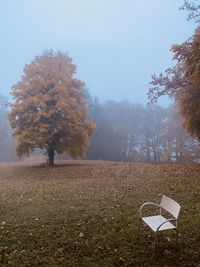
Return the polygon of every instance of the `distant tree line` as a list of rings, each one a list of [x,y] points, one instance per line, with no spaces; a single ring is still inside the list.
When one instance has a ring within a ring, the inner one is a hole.
[[[86,154],[88,159],[101,160],[123,161],[140,162],[153,162],[157,163],[162,162],[198,162],[200,157],[200,149],[198,140],[190,136],[182,126],[182,120],[175,107],[171,106],[167,108],[162,107],[158,105],[148,105],[145,107],[140,104],[135,104],[127,102],[121,102],[109,101],[105,103],[100,103],[97,98],[88,96],[90,111],[90,119],[94,121],[97,126],[97,130],[91,139],[91,145]]]
[[[172,162],[176,163],[183,162],[199,162],[200,156],[200,148],[198,140],[190,136],[182,126],[182,120],[174,105],[166,108],[153,104],[145,106],[141,104],[137,104],[126,102],[121,102],[109,101],[101,104],[97,97],[92,97],[87,90],[86,97],[88,102],[89,112],[89,119],[95,122],[97,126],[97,131],[91,137],[91,145],[86,151],[85,159],[94,160],[126,161],[133,162],[152,162],[156,163],[165,162]],[[8,109],[6,104],[7,98],[0,96],[0,129],[1,133],[0,144],[0,161],[2,162],[18,160],[15,154],[16,141],[11,136],[11,130],[8,121]]]

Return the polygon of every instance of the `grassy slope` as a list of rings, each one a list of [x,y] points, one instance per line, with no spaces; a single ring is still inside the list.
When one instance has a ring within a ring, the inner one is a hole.
[[[200,165],[162,165],[140,164],[124,164],[97,162],[80,162],[72,161],[52,168],[41,166],[0,165],[0,266],[145,266],[199,266],[200,258]],[[153,235],[147,228],[143,227],[140,243],[135,243],[135,238],[137,233],[138,209],[143,202],[150,200],[158,202],[163,193],[176,199],[182,206],[180,218],[180,242],[176,247],[174,235],[167,232],[159,238],[159,245],[155,259],[151,261]]]

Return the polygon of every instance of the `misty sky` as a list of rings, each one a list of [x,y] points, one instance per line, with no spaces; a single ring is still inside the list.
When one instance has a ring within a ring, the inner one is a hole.
[[[194,23],[186,21],[187,14],[178,10],[184,0],[0,0],[0,34],[1,38],[0,61],[0,94],[9,95],[12,85],[19,80],[25,64],[29,64],[35,55],[39,54],[46,49],[58,49],[69,54],[77,66],[77,77],[84,81],[92,94],[98,96],[101,101],[112,99],[118,101],[126,100],[133,102],[147,103],[147,92],[151,78],[151,74],[160,72],[172,65],[172,55],[169,50],[172,43],[181,43],[193,35],[195,27]],[[160,104],[166,103],[163,99]]]

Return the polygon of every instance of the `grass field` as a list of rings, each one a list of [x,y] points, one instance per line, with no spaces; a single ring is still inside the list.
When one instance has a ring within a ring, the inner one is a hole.
[[[44,165],[18,163],[14,164],[0,164],[0,266],[89,266],[161,266],[166,267],[177,266],[200,266],[200,165],[161,165],[82,161],[68,161],[66,162],[58,162],[56,167],[51,168]],[[180,217],[180,234],[178,247],[173,232],[167,232],[160,236],[155,258],[151,261],[153,234],[144,225],[139,243],[135,243],[138,223],[138,209],[142,203],[149,200],[159,202],[163,193],[177,200],[182,206]]]

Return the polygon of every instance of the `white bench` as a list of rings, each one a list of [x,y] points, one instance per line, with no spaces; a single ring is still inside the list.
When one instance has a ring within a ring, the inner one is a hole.
[[[153,252],[152,257],[154,256],[156,246],[158,237],[158,232],[166,230],[171,230],[171,229],[176,231],[176,241],[178,241],[178,219],[180,211],[180,205],[174,200],[164,195],[163,195],[161,199],[161,200],[160,204],[149,202],[144,203],[140,208],[139,223],[137,239],[139,239],[140,233],[141,224],[142,220],[146,225],[150,226],[149,227],[155,234],[154,248]],[[157,215],[143,217],[143,208],[147,206],[151,206],[159,208],[159,214]],[[167,218],[162,215],[162,210],[168,211],[167,212],[171,215],[169,216],[171,217]]]

